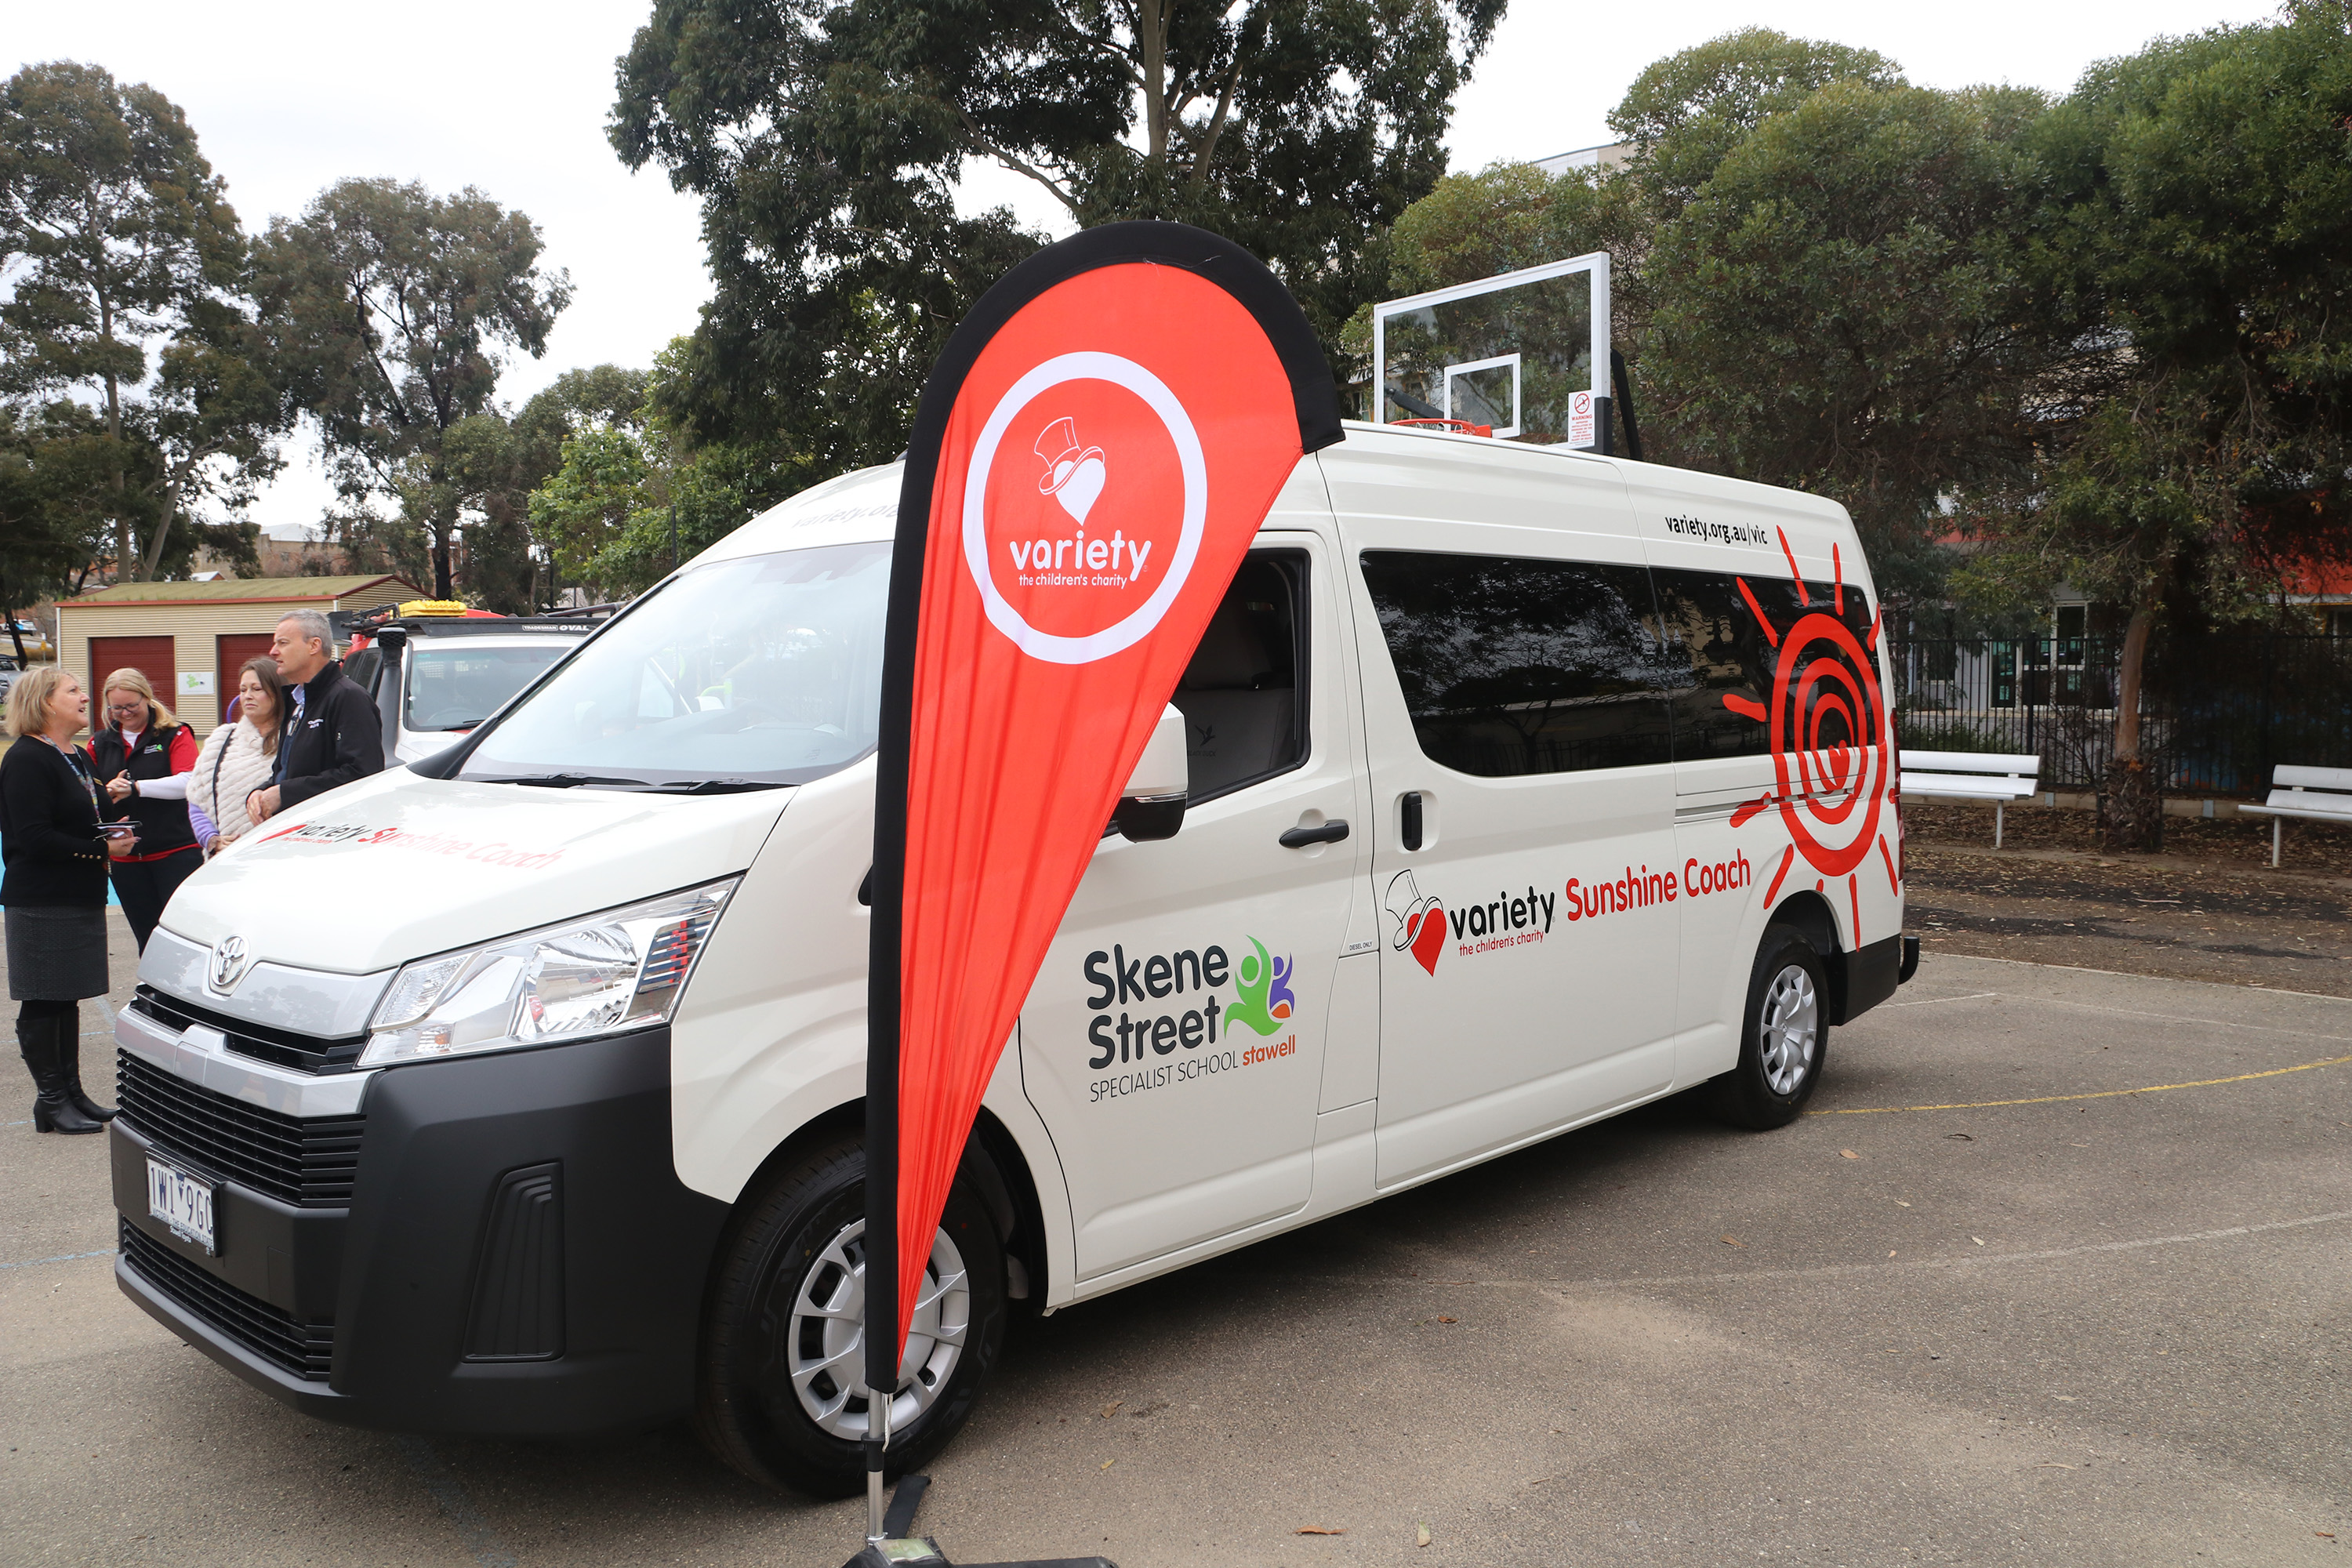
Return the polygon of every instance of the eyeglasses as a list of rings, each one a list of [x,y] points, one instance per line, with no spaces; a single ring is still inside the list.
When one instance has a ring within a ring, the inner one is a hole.
[[[136,701],[127,704],[108,704],[106,710],[114,715],[138,715],[144,711],[146,705],[143,701]]]

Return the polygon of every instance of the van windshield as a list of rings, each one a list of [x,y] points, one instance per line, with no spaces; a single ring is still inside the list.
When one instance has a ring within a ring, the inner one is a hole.
[[[711,563],[686,573],[642,599],[500,720],[460,770],[459,777],[557,786],[627,787],[683,791],[763,787],[803,784],[856,763],[876,745],[889,545],[877,542],[814,548]]]
[[[408,730],[421,731],[456,731],[472,729],[512,697],[569,649],[562,646],[497,644],[467,647],[435,647],[420,640],[408,647],[404,722]]]

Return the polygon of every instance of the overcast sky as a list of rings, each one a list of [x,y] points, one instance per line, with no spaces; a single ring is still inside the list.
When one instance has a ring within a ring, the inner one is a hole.
[[[696,207],[657,172],[631,175],[604,139],[615,59],[647,13],[646,0],[571,0],[562,6],[495,0],[415,0],[396,9],[230,0],[203,5],[133,0],[93,7],[21,2],[9,9],[6,68],[59,57],[80,59],[160,89],[184,109],[249,230],[299,209],[320,187],[345,174],[416,179],[441,192],[471,184],[541,225],[550,265],[569,270],[577,293],[543,356],[509,366],[501,396],[517,404],[566,368],[608,361],[643,366],[669,338],[691,329],[706,295]],[[1458,103],[1449,146],[1456,171],[1610,141],[1604,117],[1639,69],[1662,56],[1748,24],[1874,48],[1899,62],[1915,83],[1948,88],[2000,80],[2063,92],[2095,59],[2134,51],[2152,37],[2272,16],[2270,0],[2137,0],[2128,7],[1989,0],[1965,6],[1890,5],[1879,0],[1673,0],[1629,5],[1517,0]],[[274,528],[315,521],[329,494],[306,442],[254,515]],[[1057,205],[1021,177],[992,170],[967,180],[971,205],[1008,203],[1037,226],[1066,232]]]

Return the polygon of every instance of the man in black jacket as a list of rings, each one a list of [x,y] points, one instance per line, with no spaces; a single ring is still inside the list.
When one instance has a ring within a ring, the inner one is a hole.
[[[342,679],[341,666],[331,658],[332,633],[323,614],[307,608],[280,618],[273,637],[272,656],[286,684],[279,743],[271,784],[248,796],[247,814],[254,823],[383,769],[381,717],[367,692]]]

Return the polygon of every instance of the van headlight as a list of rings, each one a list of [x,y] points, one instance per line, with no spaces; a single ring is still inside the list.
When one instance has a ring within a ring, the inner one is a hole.
[[[732,878],[569,923],[413,963],[401,968],[370,1021],[370,1037],[358,1065],[372,1066],[554,1042],[667,1021],[724,904],[740,878]]]

